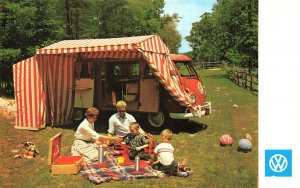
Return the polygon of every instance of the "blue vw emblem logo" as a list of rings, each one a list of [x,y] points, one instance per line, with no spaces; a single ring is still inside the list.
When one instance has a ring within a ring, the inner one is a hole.
[[[268,177],[273,177],[271,176],[280,177],[291,177],[292,175],[292,150],[265,150],[265,176]]]
[[[287,161],[286,157],[280,154],[276,154],[274,155],[270,158],[269,163],[270,169],[274,171],[275,172],[282,172],[286,169],[288,165],[288,161]]]

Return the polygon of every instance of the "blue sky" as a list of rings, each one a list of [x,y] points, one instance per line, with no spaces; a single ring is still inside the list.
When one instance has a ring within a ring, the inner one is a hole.
[[[164,12],[169,14],[171,15],[174,13],[178,13],[180,17],[182,17],[179,23],[178,24],[177,29],[181,35],[183,39],[181,44],[181,48],[179,50],[180,53],[185,53],[183,52],[191,51],[189,44],[184,38],[189,35],[192,27],[192,23],[200,20],[200,16],[204,13],[207,12],[211,12],[214,3],[216,3],[216,0],[165,0],[165,3]]]

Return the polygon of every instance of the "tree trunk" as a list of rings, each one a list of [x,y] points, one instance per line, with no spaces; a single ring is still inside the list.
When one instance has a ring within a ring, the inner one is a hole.
[[[67,31],[66,31],[69,38],[71,39],[73,38],[72,27],[72,21],[71,17],[70,4],[69,0],[65,0],[65,5],[66,17],[66,21]]]
[[[251,60],[248,60],[248,68],[249,74],[251,74],[253,69],[253,65]]]

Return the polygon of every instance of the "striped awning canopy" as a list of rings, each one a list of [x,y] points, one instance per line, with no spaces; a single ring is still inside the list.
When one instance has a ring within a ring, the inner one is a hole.
[[[76,64],[78,57],[83,58],[125,58],[132,59],[143,58],[151,69],[160,82],[173,97],[177,101],[182,105],[187,107],[194,111],[196,110],[180,83],[178,77],[174,79],[174,75],[170,76],[170,70],[176,70],[177,68],[170,58],[169,49],[157,35],[149,35],[145,36],[141,36],[117,38],[101,39],[69,40],[64,40],[41,49],[36,50],[36,56],[18,63],[14,65],[14,76],[16,99],[18,106],[15,128],[39,129],[44,127],[46,122],[55,125],[63,124],[71,120],[73,111],[74,101],[74,94],[71,89],[74,84]],[[39,92],[34,96],[32,90],[26,86],[33,88],[37,88]],[[28,121],[30,119],[30,127]]]
[[[121,51],[133,51],[139,48],[152,52],[159,53],[169,53],[169,49],[167,47],[160,38],[155,35],[149,35],[145,36],[141,36],[129,37],[119,38],[97,39],[71,40],[67,40],[61,41],[43,48],[36,51],[36,54],[60,54],[77,53],[92,52]]]

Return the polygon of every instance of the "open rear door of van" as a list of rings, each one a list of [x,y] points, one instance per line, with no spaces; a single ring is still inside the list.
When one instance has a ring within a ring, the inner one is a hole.
[[[159,84],[158,80],[154,78],[152,78],[148,79],[140,80],[140,102],[139,111],[142,112],[158,112],[159,108]]]

